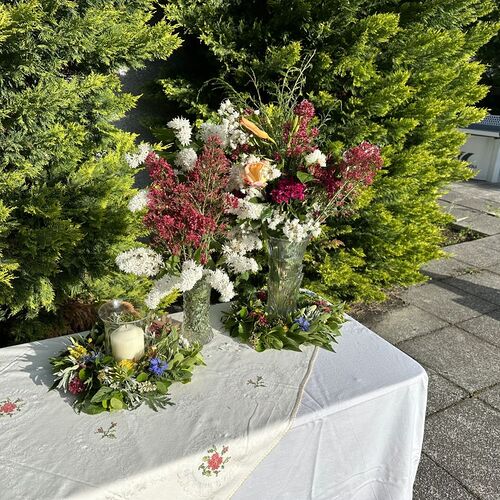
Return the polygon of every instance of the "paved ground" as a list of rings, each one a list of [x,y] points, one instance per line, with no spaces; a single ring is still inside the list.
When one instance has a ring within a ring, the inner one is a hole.
[[[428,413],[421,462],[414,491],[414,500],[500,500],[500,187],[477,180],[453,185],[449,194],[443,197],[442,206],[456,217],[458,224],[484,234],[485,238],[445,247],[451,258],[431,262],[422,269],[431,278],[428,283],[405,290],[382,312],[369,313],[360,318],[370,328],[418,361],[429,373]]]

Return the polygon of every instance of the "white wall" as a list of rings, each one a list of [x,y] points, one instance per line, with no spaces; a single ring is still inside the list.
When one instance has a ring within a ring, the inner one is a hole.
[[[462,153],[473,153],[467,160],[471,164],[478,169],[478,173],[476,179],[489,181],[490,182],[500,183],[500,138],[498,137],[471,134],[467,131],[470,134],[465,144],[461,148]]]

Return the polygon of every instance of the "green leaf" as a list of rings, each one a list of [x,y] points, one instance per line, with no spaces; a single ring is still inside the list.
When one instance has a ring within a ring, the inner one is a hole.
[[[114,391],[115,390],[109,387],[103,386],[96,393],[91,399],[90,402],[93,403],[99,403],[103,401],[105,399],[109,399],[109,398]]]
[[[107,410],[100,405],[89,404],[91,403],[82,406],[81,411],[84,413],[91,415],[95,415],[103,412]]]
[[[168,389],[167,385],[163,382],[159,381],[156,382],[156,387],[158,391],[162,394],[167,394],[168,390]]]
[[[119,410],[123,409],[124,405],[123,401],[115,397],[112,397],[110,401],[111,408],[116,409],[114,410]]]
[[[304,183],[304,184],[315,179],[313,175],[312,175],[307,172],[302,171],[298,171],[296,175],[300,182]]]
[[[147,380],[148,378],[148,374],[144,372],[141,372],[136,378],[137,382],[143,382]]]

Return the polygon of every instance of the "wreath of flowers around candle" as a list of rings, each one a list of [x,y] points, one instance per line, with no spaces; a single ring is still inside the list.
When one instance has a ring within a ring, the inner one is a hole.
[[[156,321],[149,328],[150,339],[144,355],[139,361],[127,360],[116,361],[105,349],[103,325],[98,324],[85,336],[71,337],[69,346],[56,357],[51,358],[55,380],[51,390],[59,389],[76,397],[73,405],[76,411],[91,414],[96,414],[106,411],[112,412],[123,409],[131,410],[145,404],[155,411],[173,404],[167,390],[173,382],[190,383],[195,366],[204,364],[200,345],[196,344],[190,345],[169,322]]]
[[[267,291],[261,290],[244,305],[240,303],[234,303],[229,312],[225,313],[224,323],[231,336],[240,338],[254,347],[256,351],[260,352],[270,348],[275,349],[287,349],[299,351],[302,344],[312,344],[333,351],[332,343],[337,343],[336,337],[340,336],[340,327],[344,321],[343,314],[343,304],[334,305],[322,299],[314,293],[307,290],[301,290],[298,302],[298,306],[294,314],[287,317],[271,317],[266,309]]]

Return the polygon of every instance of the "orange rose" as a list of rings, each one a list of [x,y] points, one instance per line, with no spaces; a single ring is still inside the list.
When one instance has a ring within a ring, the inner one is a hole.
[[[241,117],[240,122],[240,124],[256,136],[262,139],[267,140],[272,140],[270,136],[264,131],[251,121],[245,118],[246,117]]]
[[[245,172],[244,181],[248,184],[252,186],[259,187],[265,187],[267,180],[264,176],[263,170],[268,166],[268,162],[264,161],[258,161],[249,163],[245,167]]]

